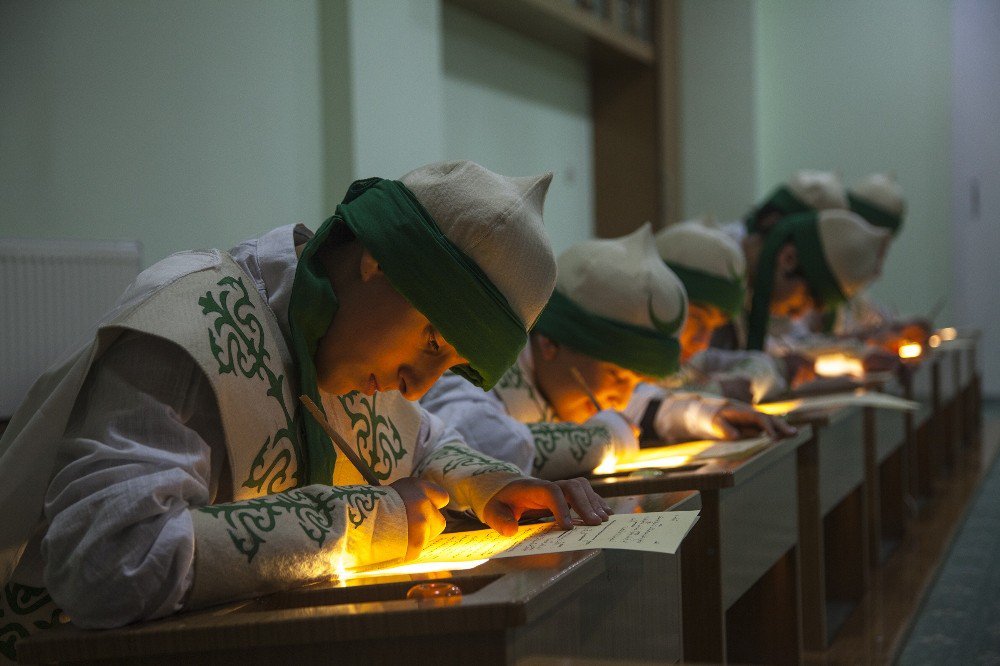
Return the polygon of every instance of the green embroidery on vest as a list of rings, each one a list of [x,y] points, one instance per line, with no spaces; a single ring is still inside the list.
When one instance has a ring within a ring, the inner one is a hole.
[[[507,403],[503,399],[503,391],[520,391],[526,393],[528,397],[537,408],[543,420],[553,420],[549,405],[536,392],[530,383],[525,378],[522,369],[517,363],[509,368],[496,385],[497,393],[501,400]]]
[[[528,425],[533,435],[536,453],[533,465],[533,474],[537,475],[545,466],[554,455],[558,449],[565,448],[573,459],[578,463],[582,462],[589,450],[595,446],[604,446],[610,443],[611,437],[607,429],[603,427],[583,427],[577,424],[567,423],[537,423]]]
[[[280,517],[285,515],[294,516],[305,535],[320,547],[336,527],[335,516],[343,510],[341,504],[346,503],[351,524],[357,527],[364,522],[380,497],[386,493],[386,489],[370,486],[333,486],[323,488],[322,492],[310,492],[303,489],[295,489],[279,494],[233,503],[201,507],[197,510],[217,518],[224,518],[229,527],[228,533],[239,553],[246,555],[248,564],[267,540],[266,535],[274,530]]]
[[[8,583],[3,587],[0,602],[0,654],[12,661],[16,659],[16,643],[36,631],[47,629],[57,624],[60,612],[45,588],[32,587],[15,583]]]
[[[424,460],[413,475],[418,476],[434,462],[441,460],[446,460],[441,472],[443,477],[458,469],[468,467],[473,467],[477,469],[469,476],[475,477],[483,474],[498,472],[508,472],[520,475],[520,469],[511,463],[496,460],[469,448],[452,444],[447,444],[442,446]]]
[[[264,329],[260,321],[253,312],[255,308],[242,279],[228,276],[218,282],[218,286],[230,288],[220,290],[217,295],[209,291],[197,301],[204,315],[214,314],[213,330],[209,328],[209,343],[213,356],[219,364],[219,374],[239,374],[247,378],[259,378],[267,384],[266,396],[275,400],[280,405],[286,425],[267,437],[254,459],[249,476],[241,485],[261,493],[273,493],[297,484],[299,480],[298,470],[301,466],[299,434],[294,422],[294,409],[288,409],[285,398],[284,376],[275,374],[268,365],[271,356],[265,347]],[[235,295],[237,300],[230,304],[230,297]]]
[[[372,471],[379,480],[385,480],[390,477],[397,464],[407,454],[396,426],[388,417],[379,413],[376,404],[378,393],[368,397],[356,391],[343,396],[337,396],[351,423],[351,427],[355,434],[355,448],[361,458],[365,460]]]

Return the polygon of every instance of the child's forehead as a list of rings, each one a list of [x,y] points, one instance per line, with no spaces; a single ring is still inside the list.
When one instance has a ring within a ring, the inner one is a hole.
[[[727,321],[728,317],[719,306],[712,303],[702,302],[695,302],[693,301],[689,303],[689,315],[701,316],[704,319]]]

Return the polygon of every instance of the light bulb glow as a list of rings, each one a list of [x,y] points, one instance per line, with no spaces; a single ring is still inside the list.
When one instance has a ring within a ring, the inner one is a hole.
[[[922,347],[919,343],[913,342],[905,342],[899,346],[899,357],[902,359],[910,359],[919,357],[922,352]]]
[[[605,454],[600,463],[593,471],[594,474],[601,475],[613,474],[616,470],[617,457],[613,450],[608,450]]]
[[[814,370],[817,375],[825,377],[840,377],[844,376],[863,377],[865,373],[863,364],[860,359],[841,353],[831,353],[817,356],[814,362]]]
[[[488,559],[476,559],[478,560],[459,561],[425,562],[413,563],[369,571],[353,572],[345,572],[342,576],[338,575],[339,580],[366,578],[379,576],[396,575],[425,574],[439,572],[465,570],[474,568],[489,561]]]

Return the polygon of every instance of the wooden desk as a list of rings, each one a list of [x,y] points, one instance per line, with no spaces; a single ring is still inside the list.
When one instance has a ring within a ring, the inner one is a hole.
[[[961,434],[959,398],[961,382],[962,356],[953,344],[943,343],[935,352],[940,374],[939,383],[939,397],[940,423],[938,432],[941,438],[940,443],[944,450],[945,473],[952,473],[958,462]]]
[[[912,515],[913,501],[908,483],[911,461],[911,449],[908,445],[907,412],[891,410],[881,410],[868,407],[864,409],[865,478],[870,567],[876,568],[882,564],[901,541],[905,533],[907,521]],[[882,392],[904,397],[904,388],[897,380],[879,387]]]
[[[408,664],[507,664],[531,656],[549,656],[674,661],[681,659],[679,556],[608,550],[497,559],[469,571],[361,579],[339,584],[315,586],[115,630],[87,631],[64,625],[19,643],[19,653],[25,662],[172,664],[257,664],[269,666],[282,663]],[[456,583],[464,592],[460,601],[450,606],[404,599],[413,583],[440,580]]]
[[[719,663],[726,661],[765,663],[797,663],[801,658],[801,639],[798,602],[797,499],[796,450],[813,436],[807,426],[796,436],[778,442],[742,461],[715,461],[649,478],[631,478],[627,475],[594,481],[595,491],[607,497],[695,489],[699,492],[680,503],[676,509],[701,509],[701,517],[681,547],[685,661]]]
[[[798,517],[801,571],[801,609],[803,628],[803,644],[807,650],[822,650],[828,646],[832,637],[862,596],[868,585],[869,544],[865,477],[864,410],[856,406],[802,417],[812,421],[814,436],[798,450]]]
[[[953,394],[947,387],[943,391],[943,400],[953,400],[953,411],[949,423],[954,430],[954,445],[957,450],[965,446],[977,446],[981,406],[980,380],[977,368],[977,335],[968,336],[949,341],[942,342],[937,351],[948,358],[951,366],[951,379],[953,387]]]
[[[910,484],[912,496],[921,502],[933,495],[936,480],[941,476],[944,465],[943,449],[940,445],[942,438],[940,434],[940,372],[939,357],[936,353],[927,354],[917,366],[909,366],[903,377],[904,396],[920,403],[920,408],[915,412],[911,413],[907,423],[909,445],[913,448]]]

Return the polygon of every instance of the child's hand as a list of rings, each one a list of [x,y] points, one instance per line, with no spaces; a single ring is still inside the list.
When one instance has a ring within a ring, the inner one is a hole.
[[[411,560],[417,557],[428,542],[443,531],[446,521],[440,510],[451,501],[448,492],[437,484],[412,477],[404,477],[389,485],[400,495],[406,507],[406,515],[408,527],[408,546],[405,560]]]
[[[524,478],[513,481],[502,488],[486,504],[482,521],[505,536],[513,535],[518,527],[517,521],[523,517],[535,517],[551,513],[560,529],[571,529],[573,524],[569,511],[573,508],[586,525],[597,525],[607,520],[612,511],[603,498],[595,493],[586,479],[581,478],[552,482],[539,479]]]
[[[797,432],[796,428],[789,425],[782,419],[770,416],[756,410],[750,405],[733,402],[724,406],[717,412],[713,422],[722,433],[724,439],[734,440],[751,435],[766,434],[775,440],[793,435]]]

